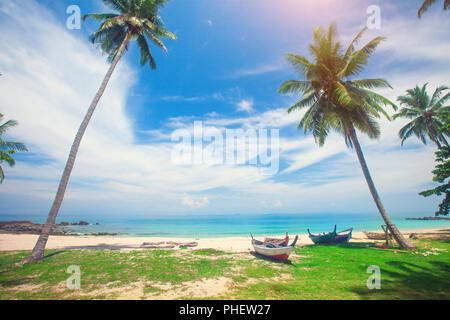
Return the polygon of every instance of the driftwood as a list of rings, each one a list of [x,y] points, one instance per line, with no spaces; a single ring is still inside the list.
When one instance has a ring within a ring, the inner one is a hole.
[[[172,249],[176,247],[173,245],[166,244],[165,242],[151,243],[145,242],[139,247],[143,248],[156,249]]]
[[[375,240],[386,240],[386,233],[376,232],[368,232],[364,230],[361,227],[361,229],[363,233],[368,239]],[[392,234],[389,234],[389,240],[391,240],[393,239]]]
[[[182,247],[197,247],[198,245],[198,243],[196,242],[192,242],[188,243],[183,243],[179,244],[180,249]]]
[[[195,247],[199,246],[197,242],[184,243],[180,243],[169,241],[171,242],[145,242],[140,246],[141,248],[158,249],[172,249],[179,245],[180,248],[185,247]]]

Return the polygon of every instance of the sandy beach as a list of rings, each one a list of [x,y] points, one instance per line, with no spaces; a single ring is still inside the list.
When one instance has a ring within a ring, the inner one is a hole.
[[[150,242],[154,243],[163,242],[175,242],[182,243],[197,242],[198,246],[191,249],[214,249],[227,252],[242,253],[252,251],[251,240],[250,236],[246,237],[210,238],[197,239],[193,238],[175,238],[153,237],[137,237],[115,236],[50,236],[46,249],[83,250],[128,250],[144,249],[140,246],[145,242]],[[37,241],[38,235],[16,234],[0,234],[0,251],[14,251],[31,250]],[[449,232],[450,229],[422,229],[418,230],[401,230],[407,236],[412,233],[416,233],[420,234]],[[353,232],[352,242],[369,241],[360,230]],[[299,237],[298,245],[304,245],[313,244],[307,234],[300,234]],[[280,238],[285,237],[280,234]],[[295,235],[291,235],[292,240]],[[178,247],[173,248],[178,250]]]

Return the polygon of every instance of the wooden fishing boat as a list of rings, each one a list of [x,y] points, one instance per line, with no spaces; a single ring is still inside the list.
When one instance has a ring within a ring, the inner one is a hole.
[[[338,232],[336,232],[337,226],[335,226],[333,231],[328,233],[316,234],[312,234],[308,228],[308,233],[311,240],[316,244],[333,244],[349,242],[352,236],[353,228],[348,229]]]
[[[387,236],[386,233],[386,226],[381,226],[381,230],[382,228],[384,232],[368,232],[362,228],[361,229],[362,233],[363,232],[367,239],[374,240],[386,240],[386,236],[388,239],[389,240],[393,240],[392,233],[388,232]]]
[[[361,228],[361,229],[363,233],[368,239],[375,240],[386,240],[386,233],[376,232],[368,232],[366,231]],[[393,239],[392,234],[391,234],[388,235],[390,241],[391,240]]]
[[[298,240],[298,235],[295,239],[291,245],[288,245],[288,235],[283,239],[265,238],[265,241],[259,241],[253,238],[253,235],[251,235],[252,240],[252,244],[257,254],[273,259],[281,261],[286,261],[294,250],[296,244]]]

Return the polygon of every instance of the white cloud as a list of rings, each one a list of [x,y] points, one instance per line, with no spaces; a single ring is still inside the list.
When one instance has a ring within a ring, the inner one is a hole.
[[[237,110],[240,111],[248,112],[249,113],[253,111],[253,107],[254,103],[253,100],[249,99],[243,99],[237,104],[238,108]]]
[[[162,101],[175,102],[196,102],[208,100],[214,100],[221,101],[225,99],[222,93],[218,92],[212,94],[188,97],[180,96],[165,96],[161,98]]]
[[[191,209],[198,209],[207,206],[209,203],[209,201],[207,197],[203,197],[199,200],[195,200],[191,198],[192,197],[186,195],[183,199],[182,201],[182,205],[187,207]]]
[[[286,65],[282,63],[277,63],[279,64],[266,64],[257,66],[253,68],[247,68],[238,70],[229,75],[228,78],[233,78],[231,79],[250,76],[254,76],[261,75],[273,72],[282,70],[282,69],[286,68]]]

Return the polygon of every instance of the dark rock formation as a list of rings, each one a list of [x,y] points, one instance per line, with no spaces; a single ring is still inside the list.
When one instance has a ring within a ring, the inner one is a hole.
[[[43,227],[43,224],[34,223],[30,221],[9,221],[7,222],[0,222],[0,233],[23,234],[40,234]],[[64,229],[57,225],[55,225],[51,231],[51,235],[65,235],[68,233]]]

